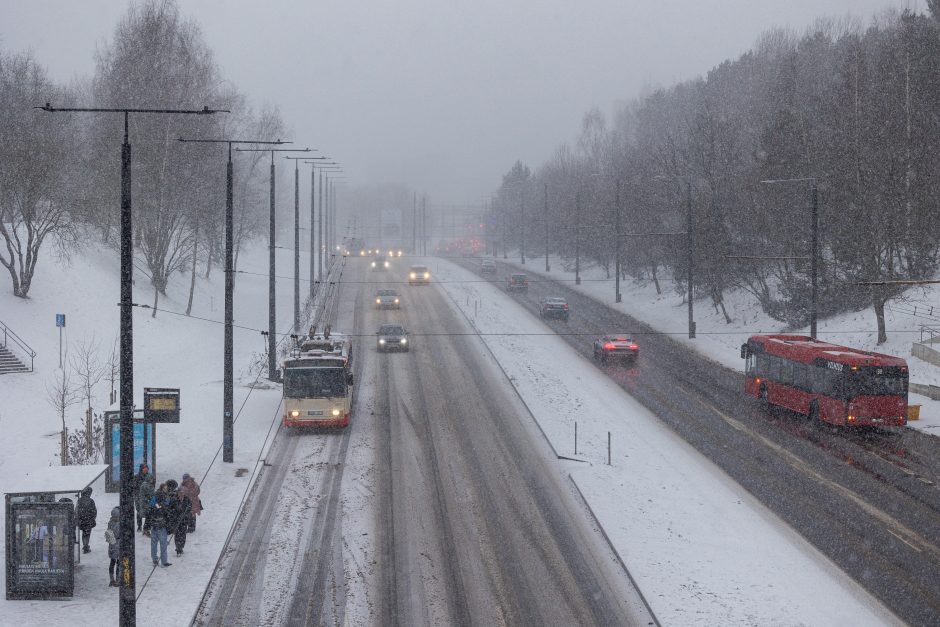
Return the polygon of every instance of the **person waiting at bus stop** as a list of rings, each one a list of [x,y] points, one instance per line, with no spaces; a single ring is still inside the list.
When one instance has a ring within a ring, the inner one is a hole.
[[[151,544],[151,557],[154,565],[160,564],[164,567],[172,565],[167,559],[168,530],[170,513],[166,505],[166,493],[162,490],[158,490],[147,513],[146,526],[150,530]],[[160,560],[158,563],[157,551],[158,543],[160,550]]]
[[[89,486],[82,490],[76,506],[76,512],[77,526],[81,531],[82,537],[83,553],[90,553],[90,548],[89,544],[92,529],[96,526],[97,509],[94,501],[91,497],[92,492],[92,488]]]
[[[147,517],[151,501],[154,495],[155,485],[155,477],[149,473],[149,468],[146,463],[142,463],[139,468],[139,472],[134,478],[133,488],[136,511],[137,531],[142,531],[142,525],[143,519]],[[144,529],[144,535],[149,535],[148,531]]]

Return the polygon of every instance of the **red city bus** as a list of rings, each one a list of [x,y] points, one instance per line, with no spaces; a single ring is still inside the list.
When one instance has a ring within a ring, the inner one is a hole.
[[[866,425],[905,426],[907,418],[908,368],[905,359],[831,344],[800,335],[754,335],[741,348],[741,357],[745,359],[745,393],[760,399],[765,406],[781,406],[816,420],[838,425]]]

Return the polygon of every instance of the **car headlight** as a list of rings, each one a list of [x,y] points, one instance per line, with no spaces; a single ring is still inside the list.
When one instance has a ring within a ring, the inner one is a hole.
[[[376,301],[377,304],[381,304],[381,302],[382,302],[380,298],[377,298]]]
[[[416,277],[416,273],[413,272],[409,274],[411,279],[415,279]]]
[[[332,415],[335,416],[339,416],[341,412],[340,411],[339,409],[333,409],[332,411]]]
[[[291,417],[299,417],[300,413],[300,412],[296,410],[292,410],[290,413]]]
[[[374,262],[372,262],[371,265],[373,268],[376,267],[376,263]]]
[[[380,345],[381,343],[383,346],[386,342],[384,338],[380,338],[378,341]]]
[[[429,277],[429,273],[427,272],[425,272],[423,276],[423,278],[428,279]]]
[[[399,303],[399,299],[397,297],[394,301],[395,304],[398,304]]]
[[[402,338],[400,341],[401,344],[407,344],[407,340],[406,338]]]
[[[384,262],[384,267],[388,268],[389,266],[389,262],[385,261],[387,262]]]

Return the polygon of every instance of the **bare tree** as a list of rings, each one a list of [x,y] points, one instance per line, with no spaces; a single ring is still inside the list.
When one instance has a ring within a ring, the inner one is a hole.
[[[78,344],[75,354],[70,361],[72,367],[79,381],[78,387],[86,404],[85,446],[89,457],[93,454],[94,446],[93,437],[93,413],[92,404],[94,387],[103,379],[107,371],[106,366],[99,361],[98,354],[100,345],[93,335],[89,340],[85,340]]]
[[[46,384],[47,400],[59,416],[62,424],[60,447],[60,459],[61,465],[69,465],[68,444],[68,431],[66,423],[66,414],[71,407],[81,402],[82,396],[80,387],[74,385],[68,359],[66,359],[63,368],[57,369],[52,377]]]
[[[74,142],[73,121],[67,116],[50,116],[34,109],[37,104],[52,101],[63,103],[69,100],[67,93],[49,80],[44,69],[29,55],[6,55],[0,50],[0,164],[0,233],[0,263],[10,274],[14,295],[21,298],[28,296],[41,249],[47,238],[54,237],[66,247],[74,241],[74,232],[64,185],[66,181],[64,164]]]

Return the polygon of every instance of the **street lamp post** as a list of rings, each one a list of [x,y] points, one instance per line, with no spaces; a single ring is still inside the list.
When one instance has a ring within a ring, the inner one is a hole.
[[[524,188],[522,182],[520,182],[520,211],[521,215],[520,226],[520,246],[521,264],[525,266],[525,216],[524,193]]]
[[[311,174],[311,205],[309,237],[310,247],[309,272],[310,281],[309,292],[309,297],[311,302],[316,295],[318,283],[315,278],[315,262],[317,258],[314,235],[316,214],[315,208],[316,172],[318,167],[323,167],[323,165],[333,164],[336,162],[328,161],[322,165],[314,161],[307,160],[303,163],[312,165]],[[324,160],[329,159],[332,157],[319,157],[315,159]],[[323,210],[321,201],[320,212]]]
[[[548,185],[546,181],[544,184],[544,220],[545,224],[544,229],[545,264],[545,271],[550,272],[549,257],[549,224],[548,201]]]
[[[276,145],[291,143],[282,141],[215,139],[187,139],[180,137],[178,141],[188,143],[219,143],[228,145],[228,158],[226,168],[225,260],[225,292],[223,397],[223,462],[231,464],[234,460],[234,429],[233,348],[234,272],[233,263],[234,249],[233,200],[233,173],[232,150],[233,144]]]
[[[580,268],[580,232],[581,210],[581,188],[579,184],[578,190],[576,192],[576,225],[575,232],[576,236],[575,249],[576,256],[575,265],[575,285],[581,285]]]
[[[121,113],[124,117],[124,131],[121,149],[121,225],[120,262],[120,407],[119,430],[120,458],[120,496],[119,559],[120,565],[119,624],[123,627],[136,625],[136,603],[134,513],[133,494],[133,458],[134,440],[133,415],[134,411],[132,310],[133,258],[132,203],[131,186],[131,145],[129,141],[129,113],[163,114],[188,114],[205,115],[229,111],[225,110],[210,110],[207,106],[200,110],[152,109],[130,108],[56,108],[47,102],[43,107],[35,107],[47,112]]]
[[[818,271],[818,187],[816,177],[800,177],[802,178],[779,179],[772,179],[762,180],[761,184],[799,183],[811,182],[811,251],[810,255],[811,275],[810,334],[813,340],[817,339],[818,295],[817,289]]]
[[[616,238],[615,247],[615,302],[618,303],[622,302],[622,297],[620,289],[621,265],[621,253],[623,236],[621,226],[621,191],[622,179],[618,176],[612,174],[600,173],[595,173],[591,176],[598,177],[614,177],[616,180],[615,203],[615,234]]]
[[[268,368],[268,379],[274,382],[277,378],[276,355],[276,308],[275,299],[276,295],[275,268],[275,235],[276,226],[275,203],[275,171],[274,152],[310,152],[311,148],[297,149],[251,148],[235,148],[236,151],[242,152],[267,151],[271,153],[270,174],[269,239],[269,320],[267,338]]]

